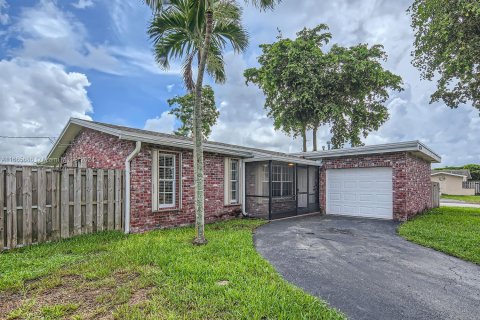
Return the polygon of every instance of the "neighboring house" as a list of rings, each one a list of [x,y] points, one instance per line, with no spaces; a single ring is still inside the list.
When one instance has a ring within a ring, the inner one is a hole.
[[[440,183],[440,191],[442,194],[455,195],[475,195],[475,188],[463,188],[464,182],[468,181],[471,177],[470,171],[466,169],[460,170],[433,170],[431,173],[431,181]]]
[[[218,220],[241,214],[272,219],[306,213],[317,212],[399,220],[404,220],[431,207],[430,163],[440,161],[440,157],[420,142],[416,141],[303,153],[289,154],[208,141],[204,143],[205,161],[205,213],[207,222]],[[193,224],[195,220],[192,140],[184,137],[71,118],[49,154],[49,159],[62,159],[62,165],[109,169],[124,169],[126,173],[125,193],[126,197],[124,223],[127,232],[140,232],[152,229]]]

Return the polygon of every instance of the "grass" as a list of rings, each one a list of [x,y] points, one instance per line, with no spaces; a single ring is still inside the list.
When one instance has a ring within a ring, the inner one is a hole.
[[[193,228],[180,228],[127,236],[120,233],[112,232],[83,236],[63,241],[14,250],[0,255],[0,314],[9,319],[60,319],[65,318],[78,319],[108,317],[119,319],[341,319],[345,317],[322,301],[288,283],[254,250],[251,231],[265,222],[256,220],[234,220],[206,226],[209,245],[199,247],[191,245]]]
[[[413,219],[402,224],[399,229],[399,234],[408,240],[446,253],[480,265],[480,209],[476,208],[448,207],[439,207],[431,210],[424,214],[418,216]]]
[[[467,203],[480,204],[480,195],[469,196],[455,195],[450,195],[442,194],[441,197],[443,199],[449,199],[463,201]]]

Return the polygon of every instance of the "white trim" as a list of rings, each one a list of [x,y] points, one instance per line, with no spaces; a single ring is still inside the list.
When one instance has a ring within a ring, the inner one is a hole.
[[[242,163],[240,158],[233,158],[225,157],[224,160],[224,205],[241,205],[242,193],[241,191],[242,187],[242,176],[243,174],[241,168]],[[236,201],[232,201],[232,193],[231,182],[233,181],[231,178],[231,169],[232,161],[237,161],[237,192]]]
[[[256,156],[253,158],[248,158],[243,160],[246,162],[260,162],[272,160],[273,161],[289,163],[297,164],[301,164],[320,167],[323,163],[321,161],[305,159],[293,156],[285,157],[275,156],[263,155],[261,156]]]
[[[159,209],[174,208],[175,208],[176,204],[176,198],[177,194],[176,189],[176,156],[175,154],[165,153],[158,153],[158,157],[157,168],[158,175],[157,184],[161,182],[162,181],[168,182],[172,182],[172,203],[164,204],[160,204],[159,196],[161,191],[157,190],[158,200],[157,198],[158,207]],[[173,167],[170,167],[164,166],[164,168],[173,168],[173,178],[171,179],[167,179],[165,178],[161,179],[159,173],[160,167],[159,163],[160,157],[169,158],[170,156],[173,160]],[[164,196],[167,193],[163,192]]]
[[[366,146],[338,149],[301,153],[294,153],[293,155],[305,157],[307,159],[317,159],[338,157],[359,155],[384,153],[405,152],[411,152],[419,154],[427,158],[432,162],[441,162],[441,157],[419,141],[415,140],[416,141],[411,141],[395,143],[383,144]]]

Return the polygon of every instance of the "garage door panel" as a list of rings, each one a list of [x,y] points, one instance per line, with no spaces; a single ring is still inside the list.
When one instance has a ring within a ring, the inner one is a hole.
[[[393,215],[392,168],[355,168],[353,169],[331,169],[327,170],[327,214],[333,214],[359,216],[392,219]]]
[[[354,181],[344,181],[343,183],[343,187],[346,189],[356,189],[357,187],[357,183]]]

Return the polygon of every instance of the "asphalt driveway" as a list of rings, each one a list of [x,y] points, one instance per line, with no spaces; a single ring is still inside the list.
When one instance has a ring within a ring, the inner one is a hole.
[[[397,222],[333,216],[321,216],[317,215],[271,222],[257,229],[254,237],[256,248],[288,281],[325,300],[352,319],[480,319],[480,266],[475,265],[427,248],[408,242],[396,234]]]

